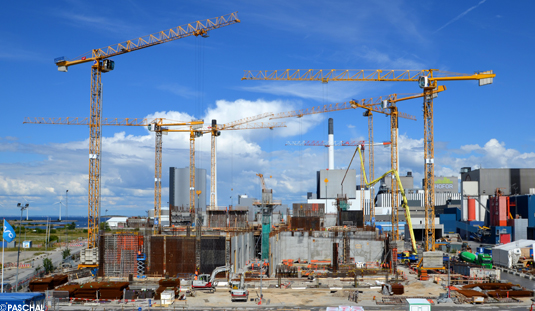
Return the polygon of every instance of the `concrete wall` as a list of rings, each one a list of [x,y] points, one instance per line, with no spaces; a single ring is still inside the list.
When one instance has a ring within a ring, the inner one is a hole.
[[[294,237],[291,232],[282,232],[270,238],[271,263],[270,268],[270,273],[274,273],[274,269],[283,259],[320,260],[332,260],[332,255],[333,243],[339,243],[339,248],[338,252],[341,257],[343,252],[342,236],[334,237],[334,232],[324,231],[316,231],[311,233],[307,232],[294,232]],[[384,241],[368,240],[364,240],[354,236],[350,237],[350,257],[354,258],[355,262],[374,262],[380,260],[383,253],[384,245]],[[370,236],[374,235],[374,232],[369,232]]]
[[[231,238],[230,262],[234,269],[234,271],[238,271],[245,268],[247,262],[255,258],[254,253],[254,236],[252,232],[248,232],[232,237]]]

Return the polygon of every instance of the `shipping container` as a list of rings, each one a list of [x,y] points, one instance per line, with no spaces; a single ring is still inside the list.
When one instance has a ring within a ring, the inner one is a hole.
[[[525,239],[523,240],[528,239],[527,233],[528,223],[528,219],[513,219],[514,224],[513,229],[513,240],[515,241]]]
[[[527,230],[527,239],[534,240],[535,240],[535,227],[528,227]]]
[[[535,227],[535,197],[534,195],[530,195],[528,199],[528,211],[527,215],[528,221],[528,226],[531,227]]]

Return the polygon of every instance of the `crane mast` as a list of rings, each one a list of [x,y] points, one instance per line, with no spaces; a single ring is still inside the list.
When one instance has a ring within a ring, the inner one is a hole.
[[[88,206],[88,248],[93,248],[97,246],[98,242],[99,221],[101,200],[100,196],[101,158],[101,138],[102,127],[101,123],[102,111],[102,88],[101,73],[114,70],[114,61],[109,58],[152,46],[191,36],[201,36],[206,37],[209,30],[215,29],[240,22],[236,12],[230,14],[181,26],[116,44],[99,49],[94,49],[76,58],[68,60],[64,57],[57,57],[54,61],[59,71],[67,72],[69,66],[92,62],[91,71],[90,114],[89,161]]]

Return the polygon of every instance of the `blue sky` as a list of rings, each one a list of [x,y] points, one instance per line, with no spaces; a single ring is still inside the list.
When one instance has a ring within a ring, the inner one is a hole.
[[[70,67],[68,73],[57,72],[53,59],[60,56],[72,58],[91,50],[177,26],[237,11],[241,23],[212,31],[209,38],[186,38],[115,57],[115,71],[103,75],[103,115],[108,118],[163,117],[185,121],[201,117],[207,124],[214,118],[223,123],[265,112],[280,112],[395,93],[415,93],[421,91],[415,83],[397,83],[240,81],[244,70],[303,69],[433,69],[465,73],[493,70],[497,75],[492,85],[480,87],[473,81],[447,83],[447,89],[435,101],[435,171],[438,176],[455,176],[461,167],[534,167],[533,109],[530,104],[535,26],[531,21],[535,5],[532,1],[312,1],[152,1],[150,5],[141,1],[71,1],[48,2],[6,2],[0,13],[0,57],[3,123],[0,132],[0,214],[17,216],[16,203],[29,201],[34,215],[57,215],[58,202],[68,188],[70,215],[87,215],[88,131],[86,126],[38,125],[22,124],[24,117],[88,117],[89,111],[90,65],[86,64]],[[260,195],[260,184],[256,173],[273,176],[265,182],[274,189],[275,197],[288,204],[303,201],[307,191],[315,191],[315,171],[327,167],[327,150],[320,147],[286,147],[286,141],[327,140],[327,118],[334,117],[336,141],[367,139],[367,121],[359,110],[314,115],[299,119],[283,119],[288,127],[270,130],[227,131],[218,139],[218,205],[237,204],[237,194]],[[143,128],[105,127],[103,131],[102,206],[111,214],[141,215],[153,206],[154,136]],[[423,140],[422,99],[398,104],[400,111],[416,116],[418,121],[400,119],[400,172],[412,171],[417,185],[423,176]],[[163,205],[168,201],[168,168],[188,166],[187,134],[164,135],[163,164]],[[375,141],[390,141],[389,118],[375,114]],[[197,165],[209,170],[209,135],[197,140]],[[387,171],[390,161],[389,149],[381,149],[376,152],[376,173]],[[338,148],[335,152],[337,168],[346,168],[354,150]]]

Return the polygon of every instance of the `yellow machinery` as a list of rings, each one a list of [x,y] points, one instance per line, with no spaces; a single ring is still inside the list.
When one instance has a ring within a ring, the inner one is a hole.
[[[380,105],[376,104],[372,105],[366,105],[366,100],[358,101],[353,100],[349,102],[353,108],[362,108],[366,110],[365,116],[368,116],[368,128],[370,141],[369,152],[369,170],[370,180],[374,180],[374,155],[373,132],[373,112],[381,113],[390,116],[391,144],[391,169],[399,172],[398,130],[398,117],[415,120],[416,118],[398,111],[396,104],[398,102],[423,97],[424,93],[416,94],[393,94],[384,97]],[[399,189],[396,183],[391,183],[392,227],[392,232],[393,240],[396,241],[399,239],[398,193]],[[370,223],[375,216],[375,209],[373,204],[373,200],[370,200]],[[445,86],[441,85],[432,91],[434,95],[445,90]],[[369,196],[374,197],[373,187]]]
[[[372,186],[377,183],[382,179],[390,174],[394,175],[399,188],[400,193],[402,198],[402,204],[401,204],[405,211],[406,222],[409,228],[409,232],[411,240],[412,252],[413,254],[417,254],[417,248],[413,230],[412,221],[411,222],[410,212],[409,208],[404,189],[400,180],[398,172],[392,169],[382,175],[378,178],[369,182],[367,181],[366,174],[364,174],[364,178],[366,186]],[[360,145],[357,148],[359,154],[361,166],[362,171],[365,171],[364,163]]]
[[[98,49],[94,49],[73,59],[67,60],[64,56],[54,59],[59,71],[66,72],[70,66],[86,63],[92,63],[91,68],[90,114],[89,125],[90,129],[89,146],[89,174],[88,197],[88,248],[96,247],[98,242],[99,219],[100,213],[100,170],[101,144],[102,92],[101,73],[114,70],[114,61],[109,58],[134,51],[191,36],[208,36],[208,31],[241,22],[237,17],[238,12],[177,27]]]
[[[416,117],[402,112],[399,112],[396,105],[397,102],[423,97],[425,93],[415,93],[413,94],[394,94],[358,100],[352,100],[348,103],[339,103],[286,112],[277,113],[269,119],[275,119],[291,117],[302,117],[306,115],[351,109],[361,108],[366,110],[366,114],[369,118],[368,128],[370,141],[369,152],[369,172],[370,180],[374,180],[374,160],[373,121],[372,116],[374,112],[391,116],[391,169],[398,171],[398,117],[411,120],[416,120]],[[392,224],[393,240],[399,239],[398,214],[398,188],[396,183],[392,183]],[[375,209],[373,204],[373,200],[370,200],[370,207],[369,220],[370,223],[375,216]],[[432,91],[433,95],[446,90],[445,86],[439,86]],[[373,198],[374,194],[372,191],[371,195]]]
[[[417,82],[424,92],[424,155],[425,159],[424,174],[425,224],[425,244],[426,250],[434,250],[435,234],[435,227],[434,223],[435,215],[434,211],[435,205],[434,172],[434,143],[433,120],[433,92],[437,87],[437,83],[447,81],[478,80],[480,86],[492,83],[495,75],[492,71],[479,72],[472,74],[457,73],[442,71],[437,69],[417,70],[339,70],[335,69],[325,70],[308,69],[302,70],[294,69],[283,70],[245,71],[242,80],[270,80],[293,81],[318,81],[324,83],[332,81],[344,81]]]

